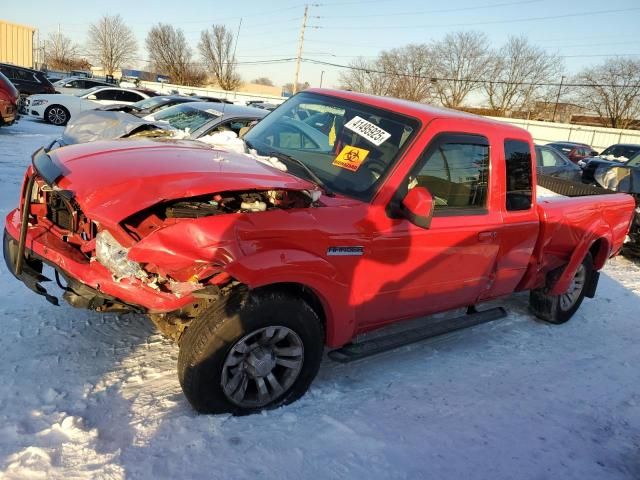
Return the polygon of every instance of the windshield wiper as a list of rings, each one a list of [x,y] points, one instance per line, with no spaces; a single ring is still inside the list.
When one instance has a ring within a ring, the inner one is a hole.
[[[310,169],[306,164],[296,158],[282,152],[270,151],[266,155],[273,157],[286,161],[290,161],[301,167],[307,174],[312,181],[323,190],[326,195],[331,197],[336,196],[317,175],[317,174]]]

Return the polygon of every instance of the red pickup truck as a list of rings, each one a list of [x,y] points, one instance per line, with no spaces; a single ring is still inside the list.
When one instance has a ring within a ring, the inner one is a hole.
[[[180,347],[177,373],[187,399],[199,411],[244,414],[292,402],[305,392],[318,371],[325,345],[333,349],[329,357],[344,361],[407,343],[398,333],[361,343],[352,343],[356,335],[397,322],[466,306],[469,312],[448,326],[439,320],[428,323],[415,335],[420,338],[485,321],[495,316],[475,309],[476,304],[527,289],[535,315],[554,324],[568,321],[585,297],[594,297],[600,268],[621,249],[635,208],[632,197],[622,194],[536,200],[535,148],[527,131],[483,118],[415,103],[348,92],[311,89],[294,96],[250,130],[244,138],[250,153],[233,153],[194,142],[158,140],[124,140],[90,143],[35,153],[25,177],[20,206],[7,215],[3,254],[11,271],[29,287],[57,305],[57,298],[44,289],[43,263],[51,266],[69,304],[98,311],[142,312],[148,315],[163,333],[175,339]]]

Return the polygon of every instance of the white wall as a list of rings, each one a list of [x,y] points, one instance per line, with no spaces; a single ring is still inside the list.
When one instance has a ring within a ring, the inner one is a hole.
[[[280,104],[287,99],[284,97],[262,94],[258,94],[238,92],[232,92],[207,88],[195,87],[189,87],[180,85],[168,84],[153,82],[141,81],[140,86],[164,93],[168,93],[175,89],[181,94],[188,94],[193,93],[197,95],[206,95],[230,100],[235,103],[244,105],[247,100],[262,100],[269,103]]]
[[[640,131],[636,130],[627,130],[599,127],[581,126],[569,124],[494,117],[488,117],[496,120],[503,121],[524,128],[530,132],[536,143],[544,144],[555,141],[571,141],[585,143],[590,145],[596,150],[601,151],[612,144],[619,143],[633,143],[640,144]]]

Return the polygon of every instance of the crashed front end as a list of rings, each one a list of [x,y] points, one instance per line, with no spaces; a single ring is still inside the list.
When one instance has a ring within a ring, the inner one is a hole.
[[[197,314],[197,310],[216,300],[222,290],[233,282],[224,268],[243,255],[236,237],[238,223],[244,213],[309,206],[317,199],[310,192],[278,190],[258,190],[235,192],[217,192],[183,199],[163,200],[118,222],[97,221],[84,213],[73,192],[60,187],[56,181],[65,175],[65,166],[54,162],[43,148],[34,154],[32,167],[28,169],[23,185],[20,206],[7,215],[4,237],[4,256],[9,270],[32,290],[57,305],[59,301],[41,285],[50,280],[42,274],[44,263],[54,268],[57,283],[64,291],[63,298],[73,306],[98,311],[130,311],[151,314],[152,318],[168,317],[186,322]]]

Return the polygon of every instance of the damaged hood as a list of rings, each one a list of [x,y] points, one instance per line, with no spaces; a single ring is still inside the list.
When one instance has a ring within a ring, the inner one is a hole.
[[[60,140],[62,145],[71,145],[96,141],[123,138],[145,130],[175,130],[167,123],[145,120],[129,113],[120,111],[90,110],[81,113],[69,122]]]
[[[61,148],[49,153],[51,165],[59,174],[54,182],[62,189],[72,191],[75,199],[85,214],[95,221],[116,223],[140,211],[160,202],[228,191],[280,189],[289,190],[317,190],[315,184],[267,165],[247,155],[214,149],[195,141],[147,139],[88,143]]]

